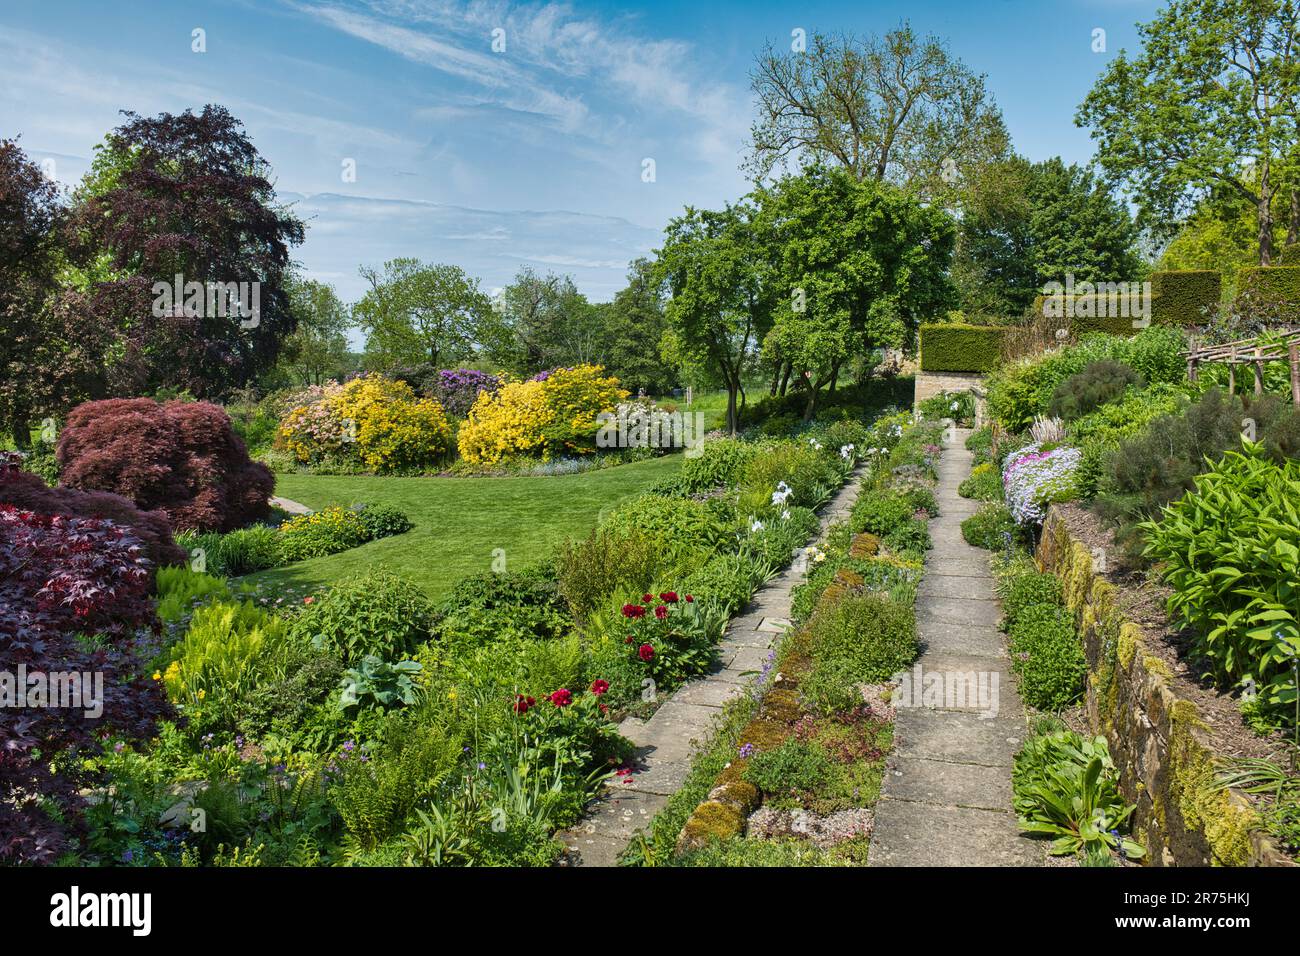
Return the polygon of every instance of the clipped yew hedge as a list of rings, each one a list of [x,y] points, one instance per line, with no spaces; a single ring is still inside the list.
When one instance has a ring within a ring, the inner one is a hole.
[[[992,370],[1000,360],[1003,329],[996,327],[951,323],[921,325],[919,333],[921,371],[983,373]]]
[[[1207,312],[1214,309],[1220,302],[1222,283],[1221,273],[1216,270],[1178,270],[1152,272],[1150,279],[1153,297],[1152,308],[1152,321],[1156,324],[1181,325],[1205,325]]]
[[[1237,297],[1249,296],[1261,304],[1274,304],[1286,307],[1288,312],[1300,312],[1300,266],[1266,266],[1262,267],[1244,267],[1238,270]]]

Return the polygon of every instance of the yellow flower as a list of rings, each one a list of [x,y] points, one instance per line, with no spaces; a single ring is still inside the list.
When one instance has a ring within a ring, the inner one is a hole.
[[[156,670],[155,671],[152,676],[153,681],[158,681],[162,680],[162,673]]]
[[[206,694],[205,689],[200,689],[197,693],[197,699],[201,701],[205,698]]]

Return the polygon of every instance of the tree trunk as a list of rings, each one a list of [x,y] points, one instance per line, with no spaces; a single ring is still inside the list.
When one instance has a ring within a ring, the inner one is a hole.
[[[1270,167],[1266,158],[1262,166],[1257,209],[1259,252],[1259,265],[1264,266],[1271,265],[1273,249],[1273,222],[1271,204],[1273,192],[1270,182]]]
[[[733,436],[737,435],[738,425],[737,396],[739,385],[738,380],[729,378],[727,382],[727,388],[728,394],[726,420],[728,431]]]
[[[785,362],[782,369],[779,391],[779,396],[784,398],[787,393],[787,391],[790,375],[792,370],[792,366],[790,362]]]
[[[11,430],[14,443],[17,449],[21,451],[29,451],[31,447],[31,428],[29,415],[24,411],[15,409],[11,414]]]
[[[1293,188],[1290,192],[1290,208],[1286,241],[1287,245],[1294,245],[1300,241],[1300,190]]]
[[[829,391],[831,395],[835,394],[837,386],[838,376],[840,369],[841,363],[837,360],[833,365],[831,379],[829,385]]]
[[[769,390],[769,396],[776,396],[781,376],[781,364],[778,362],[778,366],[774,369],[773,376]]]
[[[819,387],[815,387],[810,384],[808,398],[802,420],[806,423],[811,421],[816,410],[816,404],[819,393]]]

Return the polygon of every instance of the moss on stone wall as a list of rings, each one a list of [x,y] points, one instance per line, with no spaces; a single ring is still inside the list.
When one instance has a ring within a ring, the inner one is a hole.
[[[1149,865],[1274,865],[1285,861],[1259,829],[1258,817],[1244,797],[1216,786],[1215,756],[1209,748],[1205,725],[1193,703],[1174,694],[1172,668],[1147,648],[1141,628],[1118,609],[1118,588],[1094,574],[1091,552],[1072,537],[1062,517],[1053,510],[1045,525],[1036,556],[1041,569],[1060,578],[1066,603],[1077,619],[1089,664],[1088,711],[1094,732],[1106,734],[1121,775],[1121,790],[1139,805],[1134,815],[1134,831],[1147,844]]]

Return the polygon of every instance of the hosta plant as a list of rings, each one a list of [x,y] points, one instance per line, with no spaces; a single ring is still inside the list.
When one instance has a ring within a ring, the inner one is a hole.
[[[1052,836],[1051,855],[1081,854],[1090,857],[1115,851],[1132,860],[1146,855],[1144,847],[1123,835],[1127,822],[1136,807],[1125,803],[1118,790],[1116,771],[1104,736],[1087,739],[1072,731],[1064,730],[1030,738],[1015,759],[1013,771],[1014,806],[1023,832]]]

